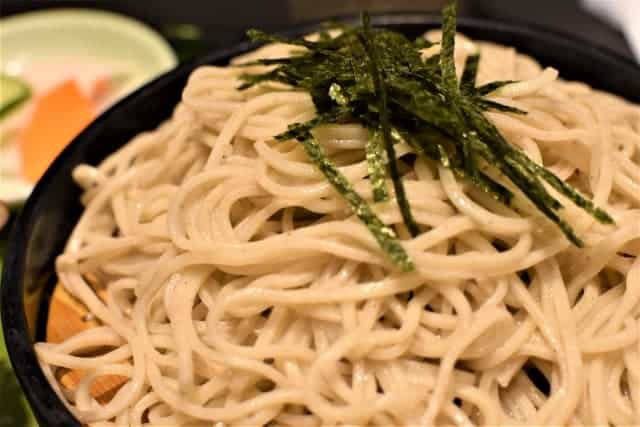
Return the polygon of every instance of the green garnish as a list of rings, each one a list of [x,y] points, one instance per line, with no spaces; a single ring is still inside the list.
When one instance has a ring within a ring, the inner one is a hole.
[[[384,149],[381,133],[376,131],[372,132],[365,146],[366,158],[368,165],[369,180],[372,188],[374,202],[378,202],[387,201],[389,198],[385,180],[386,174],[385,166]]]
[[[19,106],[29,98],[31,93],[29,86],[26,83],[19,79],[5,74],[0,74],[0,119]]]
[[[463,92],[472,93],[476,90],[475,84],[476,82],[479,66],[480,56],[478,53],[470,55],[466,58],[462,76],[460,80],[460,88]]]
[[[307,154],[312,162],[332,184],[337,191],[342,195],[358,218],[366,225],[380,246],[387,254],[394,263],[403,271],[414,271],[414,266],[412,262],[391,228],[384,224],[367,203],[352,187],[344,175],[338,169],[327,157],[313,136],[310,135],[305,139],[300,140]]]
[[[513,81],[498,81],[475,87],[480,57],[476,54],[468,57],[461,78],[457,78],[454,56],[456,25],[456,6],[453,2],[444,7],[441,48],[440,53],[423,60],[420,50],[431,45],[423,39],[411,41],[401,34],[392,31],[370,27],[368,14],[363,14],[361,27],[342,27],[341,34],[332,38],[324,31],[316,42],[300,39],[291,40],[254,30],[248,32],[249,37],[257,41],[286,43],[307,48],[293,57],[259,60],[251,64],[276,65],[266,73],[244,75],[241,90],[269,80],[284,83],[310,93],[318,114],[316,118],[304,123],[291,124],[286,132],[276,136],[278,140],[296,139],[302,143],[309,157],[334,187],[348,202],[354,212],[369,229],[390,258],[404,271],[411,271],[413,265],[392,230],[377,217],[362,198],[355,193],[345,178],[327,157],[312,135],[312,129],[326,124],[358,123],[369,130],[370,138],[365,148],[369,178],[375,203],[389,199],[385,182],[387,170],[393,184],[398,205],[407,229],[415,236],[419,231],[406,196],[394,144],[402,141],[409,145],[418,156],[425,156],[451,169],[458,178],[465,179],[500,202],[509,205],[515,196],[508,188],[491,177],[497,175],[507,178],[550,220],[555,223],[570,241],[578,247],[583,244],[571,227],[558,213],[564,207],[545,187],[545,182],[602,223],[614,223],[609,215],[551,172],[530,159],[519,149],[509,144],[483,113],[486,109],[526,115],[522,110],[485,98],[489,94]]]
[[[384,69],[381,69],[378,57],[378,51],[375,45],[374,37],[371,32],[369,17],[366,13],[363,17],[363,31],[358,33],[358,37],[364,48],[368,56],[368,65],[378,103],[377,108],[384,145],[388,160],[391,179],[392,179],[397,200],[404,222],[413,237],[419,235],[419,228],[412,215],[398,167],[397,158],[391,136],[390,114],[388,108],[387,81],[388,77]]]

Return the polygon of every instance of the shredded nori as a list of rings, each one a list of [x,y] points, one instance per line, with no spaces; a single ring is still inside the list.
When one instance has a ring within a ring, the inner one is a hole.
[[[415,270],[412,262],[391,228],[384,224],[367,203],[353,188],[346,178],[328,158],[323,151],[321,146],[310,134],[306,139],[300,141],[313,164],[317,167],[336,190],[345,199],[356,216],[364,223],[375,238],[380,246],[394,263],[403,271],[407,272]]]
[[[290,57],[260,60],[251,63],[276,66],[265,73],[244,75],[241,90],[266,81],[281,82],[310,93],[318,114],[316,118],[304,123],[291,124],[286,132],[276,136],[278,140],[296,139],[302,143],[308,156],[349,204],[391,259],[403,270],[411,270],[412,264],[392,230],[381,222],[368,205],[349,185],[345,178],[326,156],[311,134],[315,127],[335,123],[357,123],[369,130],[370,137],[365,149],[374,203],[388,200],[385,178],[388,174],[393,184],[397,203],[405,224],[414,237],[420,230],[412,214],[401,177],[394,144],[402,141],[409,145],[418,156],[425,156],[451,169],[458,178],[465,179],[500,202],[509,205],[515,196],[507,187],[491,178],[489,171],[502,176],[512,183],[578,247],[583,243],[560,214],[563,205],[547,191],[546,183],[602,223],[614,223],[609,215],[547,169],[531,160],[518,148],[509,144],[482,112],[490,110],[519,114],[526,112],[485,97],[513,81],[498,81],[476,86],[480,55],[475,54],[468,56],[461,78],[457,78],[454,56],[456,25],[456,4],[452,1],[443,10],[442,36],[440,53],[424,59],[420,50],[432,45],[422,37],[413,42],[398,32],[370,27],[368,14],[364,13],[361,27],[341,26],[341,34],[333,38],[324,30],[318,40],[288,39],[254,30],[248,32],[249,37],[257,41],[286,43],[307,48]]]
[[[388,108],[387,81],[387,77],[384,71],[379,67],[378,50],[374,44],[370,26],[370,22],[368,14],[363,14],[363,31],[358,34],[361,42],[368,56],[367,61],[371,76],[374,84],[375,92],[378,102],[378,114],[380,122],[380,128],[389,164],[389,169],[399,207],[405,224],[413,237],[417,236],[420,231],[411,211],[399,170],[397,158],[391,136],[390,116]]]
[[[371,133],[365,146],[366,158],[368,166],[368,172],[370,184],[372,188],[374,202],[380,202],[387,201],[389,198],[385,180],[386,174],[384,152],[384,148],[380,132],[375,131]]]

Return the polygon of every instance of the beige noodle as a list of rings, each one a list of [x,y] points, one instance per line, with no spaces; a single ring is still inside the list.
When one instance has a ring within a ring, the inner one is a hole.
[[[455,178],[450,171],[423,159],[408,163],[409,146],[397,147],[412,211],[425,232],[411,240],[395,203],[373,204],[381,219],[394,227],[417,267],[414,273],[398,273],[372,237],[306,157],[296,141],[277,142],[272,138],[290,123],[307,120],[315,114],[309,95],[272,84],[238,92],[240,68],[204,66],[193,72],[173,116],[155,130],[141,134],[96,167],[82,165],[73,174],[84,190],[85,210],[56,265],[61,284],[99,319],[100,324],[59,344],[39,343],[35,346],[45,372],[74,415],[88,425],[290,426],[403,425],[639,425],[640,417],[640,107],[580,83],[559,80],[556,70],[546,69],[511,48],[458,38],[457,69],[472,50],[481,49],[480,81],[515,79],[520,81],[493,94],[498,101],[529,111],[526,116],[495,112],[486,113],[508,140],[595,200],[615,218],[616,226],[602,226],[568,202],[564,214],[587,244],[583,250],[574,247],[521,197],[512,211]],[[364,150],[367,132],[355,124],[319,128],[317,138],[358,192],[371,201]],[[110,402],[99,404],[89,392],[94,381],[109,374],[127,378]],[[73,390],[55,380],[58,369],[83,369],[86,375]],[[235,60],[287,54],[287,47],[272,44]]]

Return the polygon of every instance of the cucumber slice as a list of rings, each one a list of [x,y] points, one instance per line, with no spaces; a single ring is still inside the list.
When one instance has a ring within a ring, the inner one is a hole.
[[[30,97],[31,92],[29,86],[20,79],[3,74],[0,74],[0,119],[4,116],[24,102]]]

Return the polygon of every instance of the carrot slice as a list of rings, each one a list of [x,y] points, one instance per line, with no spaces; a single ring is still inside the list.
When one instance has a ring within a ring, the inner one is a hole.
[[[91,101],[82,91],[74,80],[67,80],[35,100],[35,106],[31,120],[23,130],[20,139],[20,147],[22,163],[22,171],[24,178],[32,182],[36,182],[46,170],[49,165],[71,140],[92,121],[96,113]]]

